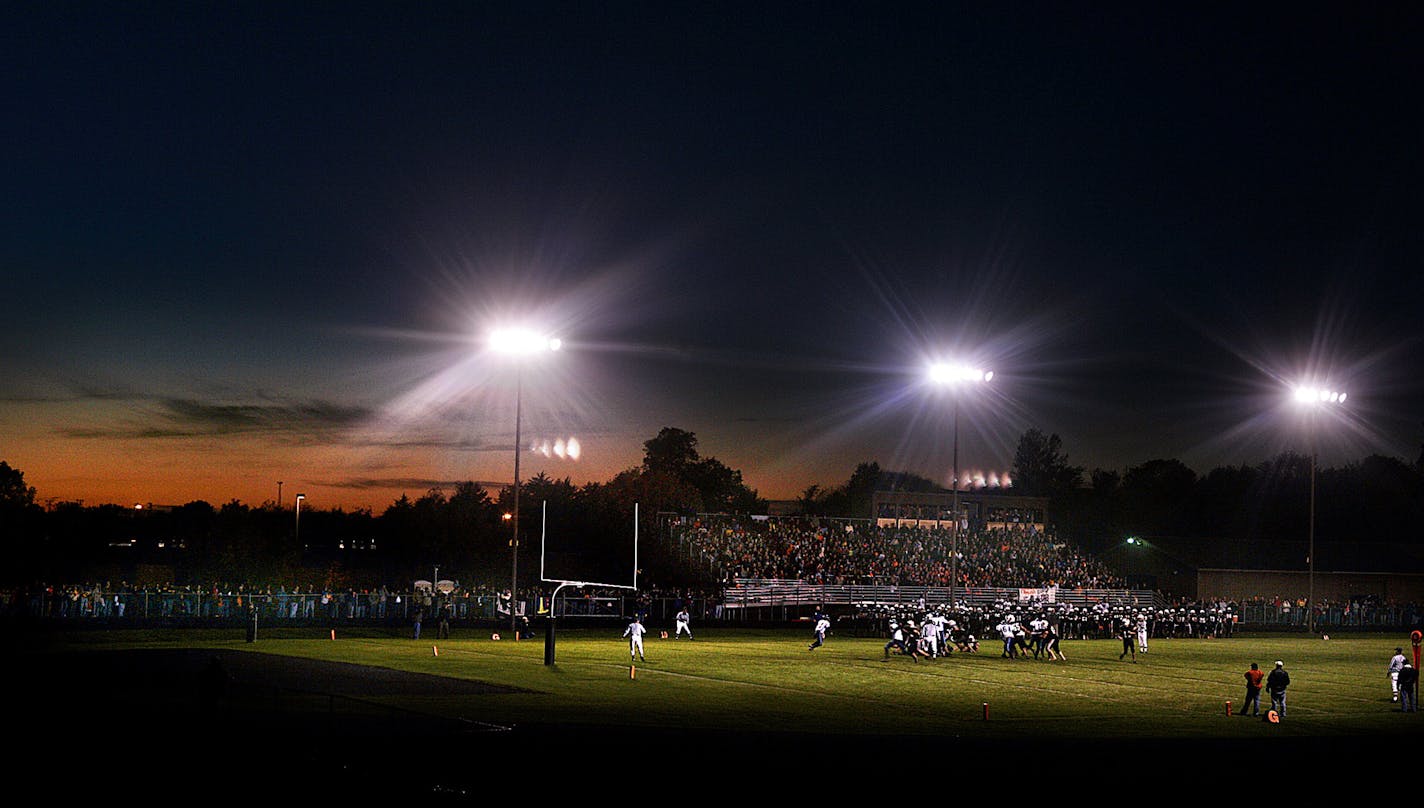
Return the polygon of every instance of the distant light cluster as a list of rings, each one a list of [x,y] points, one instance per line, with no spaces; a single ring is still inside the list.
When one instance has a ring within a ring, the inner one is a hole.
[[[581,445],[577,438],[570,437],[566,439],[560,438],[551,441],[546,439],[541,441],[536,439],[530,446],[530,452],[545,457],[556,457],[560,459],[579,460],[581,453]]]
[[[986,488],[1007,488],[1012,487],[1012,481],[1008,472],[984,471],[966,471],[963,488],[981,489]]]

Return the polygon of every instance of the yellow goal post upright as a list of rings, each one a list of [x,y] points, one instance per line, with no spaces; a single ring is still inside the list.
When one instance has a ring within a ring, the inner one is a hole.
[[[540,581],[555,585],[551,595],[545,620],[545,636],[544,665],[551,666],[555,664],[556,646],[557,603],[560,592],[564,587],[595,587],[636,591],[638,571],[639,504],[634,502],[633,513],[631,584],[577,580],[562,578],[551,578],[547,576],[548,502],[544,500],[541,507]]]

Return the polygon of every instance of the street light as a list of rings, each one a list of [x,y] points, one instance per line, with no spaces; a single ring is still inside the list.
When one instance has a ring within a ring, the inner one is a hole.
[[[519,530],[520,466],[522,413],[522,376],[523,362],[519,360],[516,364],[516,428],[514,446],[514,469],[511,549],[512,553],[510,611],[510,633],[517,635],[518,628],[516,614]],[[498,353],[519,357],[547,352],[558,351],[562,346],[561,340],[526,329],[516,328],[496,330],[490,334],[488,342],[490,349]]]
[[[953,492],[952,499],[953,523],[951,535],[951,577],[949,592],[951,606],[955,603],[955,590],[957,583],[957,567],[958,555],[957,540],[959,524],[959,479],[958,470],[959,415],[960,395],[953,391],[953,424],[952,481]],[[930,380],[938,385],[954,388],[962,384],[988,383],[993,377],[993,372],[962,365],[935,363],[930,366],[928,373]]]
[[[294,533],[295,542],[300,548],[300,538],[299,534],[301,505],[305,498],[305,494],[298,493],[295,498],[295,522]]]
[[[1310,447],[1310,481],[1308,541],[1308,583],[1307,630],[1312,634],[1315,629],[1315,613],[1316,603],[1314,597],[1315,563],[1315,551],[1316,443],[1313,419],[1307,425]],[[1346,393],[1323,387],[1316,387],[1309,385],[1297,385],[1293,392],[1293,396],[1298,405],[1312,409],[1306,413],[1308,417],[1316,410],[1323,406],[1343,404],[1347,397]]]

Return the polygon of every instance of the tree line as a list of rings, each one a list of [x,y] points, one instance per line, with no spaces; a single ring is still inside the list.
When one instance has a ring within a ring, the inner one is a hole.
[[[235,500],[219,505],[197,500],[174,508],[145,510],[113,505],[58,504],[47,510],[37,505],[35,489],[25,483],[23,472],[0,460],[0,575],[8,583],[134,580],[152,576],[172,576],[177,583],[232,582],[286,582],[308,587],[372,586],[431,577],[436,565],[466,586],[510,587],[513,493],[510,485],[492,493],[474,482],[459,482],[449,491],[435,487],[415,499],[404,494],[382,511],[303,508],[300,515],[269,502],[254,507]],[[658,512],[765,512],[767,503],[744,483],[741,472],[714,458],[700,455],[696,434],[668,426],[644,444],[644,462],[604,482],[575,486],[569,478],[553,479],[542,474],[520,483],[520,586],[536,583],[542,506],[548,502],[587,559],[627,556],[633,506],[638,503],[645,535],[654,535]],[[643,541],[639,561],[671,583],[678,573],[661,541]]]
[[[382,511],[303,508],[299,524],[292,511],[267,503],[253,507],[235,500],[216,506],[199,500],[169,510],[146,512],[114,505],[61,504],[45,511],[19,471],[0,461],[0,565],[9,581],[130,580],[149,566],[194,581],[300,581],[307,586],[407,581],[427,576],[436,564],[465,583],[509,587],[512,488],[491,493],[473,482],[457,483],[450,492],[435,488],[414,499],[403,495]],[[1240,543],[1302,540],[1308,531],[1311,458],[1288,452],[1253,465],[1222,466],[1200,475],[1177,459],[1152,459],[1121,471],[1073,466],[1058,435],[1030,428],[1019,439],[1012,466],[1013,494],[1045,497],[1057,533],[1093,551],[1102,551],[1130,535],[1187,537],[1206,542]],[[622,557],[633,503],[640,503],[643,537],[656,537],[658,513],[766,513],[769,504],[743,482],[742,472],[699,452],[696,434],[668,426],[644,443],[644,461],[604,482],[576,485],[541,474],[520,484],[521,586],[536,583],[541,504],[547,501],[565,525],[576,525],[589,557]],[[1373,454],[1347,466],[1315,469],[1315,532],[1320,541],[1417,543],[1424,518],[1424,455],[1415,463]],[[875,490],[944,491],[932,480],[867,461],[857,465],[845,484],[805,488],[794,507],[805,515],[866,518]],[[693,573],[676,565],[665,542],[645,539],[639,544],[643,582],[668,585],[699,584]]]

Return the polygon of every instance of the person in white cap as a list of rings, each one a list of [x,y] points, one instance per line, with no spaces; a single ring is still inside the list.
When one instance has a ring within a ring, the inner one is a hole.
[[[1401,712],[1416,712],[1418,708],[1417,688],[1419,677],[1419,673],[1407,659],[1403,664],[1398,681],[1401,704]]]
[[[1274,670],[1267,676],[1266,687],[1271,697],[1271,710],[1275,711],[1280,718],[1284,718],[1286,713],[1286,690],[1290,683],[1290,677],[1283,667],[1283,661],[1276,660]]]

